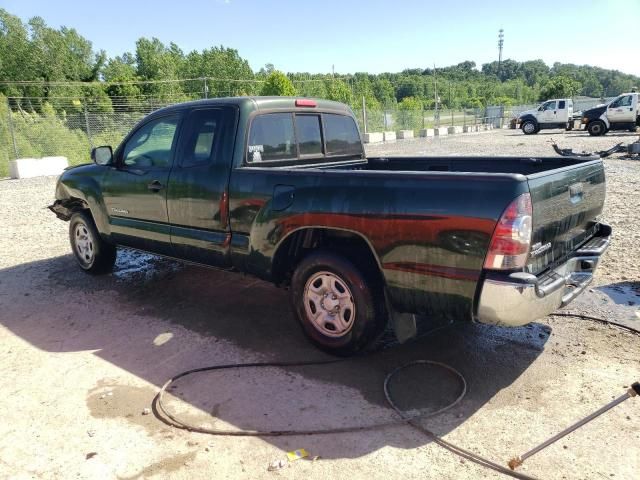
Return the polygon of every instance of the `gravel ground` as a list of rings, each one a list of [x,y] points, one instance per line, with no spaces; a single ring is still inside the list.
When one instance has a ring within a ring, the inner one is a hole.
[[[0,358],[3,366],[0,435],[0,479],[268,478],[475,479],[503,477],[450,454],[410,428],[402,426],[352,434],[256,438],[214,437],[172,429],[147,412],[160,385],[181,370],[213,364],[267,360],[326,359],[306,342],[289,313],[286,293],[251,278],[189,266],[147,255],[121,250],[115,273],[102,277],[88,277],[78,270],[69,252],[66,225],[43,208],[52,200],[54,178],[19,181],[0,181]],[[460,370],[468,381],[468,394],[456,408],[427,422],[427,426],[450,441],[505,464],[509,458],[528,449],[618,395],[640,376],[640,343],[636,336],[617,329],[574,319],[549,318],[524,328],[506,329],[462,323],[368,357],[322,367],[286,368],[208,373],[179,380],[169,399],[169,408],[190,421],[219,428],[302,428],[366,423],[393,418],[382,394],[382,380],[394,367],[422,357],[444,362]],[[572,310],[602,314],[637,326],[639,193],[640,161],[616,158],[606,160],[608,193],[605,215],[616,234],[591,290],[571,306]],[[521,471],[544,479],[636,478],[640,465],[640,421],[636,400],[630,400],[526,462]],[[370,155],[552,155],[547,141],[553,136],[563,147],[592,150],[634,140],[630,135],[591,138],[580,133],[525,136],[512,130],[432,140],[419,139],[369,147]],[[433,409],[453,399],[460,389],[453,378],[430,369],[405,371],[392,386],[395,397],[407,409]],[[295,448],[305,448],[319,460],[298,460],[270,473],[268,465]]]

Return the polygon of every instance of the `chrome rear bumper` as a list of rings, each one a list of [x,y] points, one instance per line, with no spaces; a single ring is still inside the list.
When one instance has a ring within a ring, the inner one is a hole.
[[[592,238],[562,265],[540,276],[520,272],[502,276],[498,274],[487,276],[482,284],[475,320],[484,323],[503,326],[521,326],[541,318],[568,304],[585,290],[591,282],[596,268],[602,255],[609,246],[611,231],[609,226],[601,225],[600,235]]]

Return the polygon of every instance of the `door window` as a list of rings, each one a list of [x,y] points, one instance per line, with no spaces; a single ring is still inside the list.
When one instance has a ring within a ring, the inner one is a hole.
[[[147,123],[137,130],[128,140],[124,147],[122,157],[124,165],[133,168],[162,168],[170,166],[171,160],[172,147],[179,119],[178,115],[174,115],[153,120]]]
[[[630,95],[620,97],[613,102],[611,103],[610,108],[612,108],[627,107],[632,105],[632,96]]]
[[[545,103],[543,106],[543,110],[546,111],[551,110],[555,110],[556,108],[556,101],[552,101]]]

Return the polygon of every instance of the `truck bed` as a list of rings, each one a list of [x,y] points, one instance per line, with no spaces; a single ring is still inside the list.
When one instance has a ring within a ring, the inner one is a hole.
[[[363,162],[348,163],[340,162],[323,166],[320,168],[337,169],[346,169],[377,171],[434,172],[460,172],[521,174],[526,176],[572,166],[585,164],[588,160],[597,161],[598,157],[589,158],[579,157],[369,157]],[[308,168],[307,165],[300,168]]]

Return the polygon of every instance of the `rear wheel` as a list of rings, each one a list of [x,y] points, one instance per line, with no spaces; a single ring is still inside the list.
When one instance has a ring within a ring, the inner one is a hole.
[[[594,120],[588,124],[587,129],[590,135],[595,136],[600,136],[605,134],[607,130],[604,122],[600,120]]]
[[[104,241],[101,237],[90,215],[84,212],[76,212],[72,216],[70,221],[69,232],[71,247],[75,257],[80,267],[89,274],[101,274],[110,272],[114,266],[117,254],[117,251],[115,246]]]
[[[528,135],[537,133],[538,131],[537,127],[534,121],[528,120],[529,121],[525,121],[522,125],[521,128],[524,134]]]
[[[384,296],[381,287],[372,275],[365,276],[354,264],[342,257],[332,253],[319,251],[311,254],[302,260],[295,270],[291,283],[290,296],[292,307],[307,337],[319,348],[335,355],[346,356],[354,354],[373,344],[386,326],[386,314],[384,306]]]

